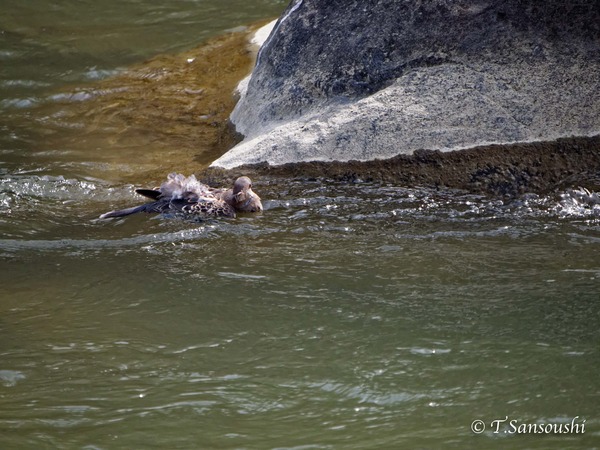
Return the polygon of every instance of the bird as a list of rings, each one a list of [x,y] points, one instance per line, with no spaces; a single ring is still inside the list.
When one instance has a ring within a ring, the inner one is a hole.
[[[169,173],[166,181],[161,184],[160,188],[150,189],[136,189],[136,193],[153,200],[153,202],[125,209],[112,211],[102,214],[99,219],[123,217],[140,212],[153,213],[174,213],[193,218],[201,218],[224,217],[235,218],[237,212],[262,212],[263,208],[260,197],[252,190],[252,183],[249,177],[245,176],[237,178],[232,188],[224,188],[218,189],[212,188],[198,181],[194,175],[187,177],[177,173]]]

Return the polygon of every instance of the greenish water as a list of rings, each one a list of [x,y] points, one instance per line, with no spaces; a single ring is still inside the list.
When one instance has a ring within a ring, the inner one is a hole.
[[[600,440],[600,204],[579,201],[562,193],[511,200],[492,199],[463,193],[364,183],[303,182],[264,178],[253,181],[264,202],[265,214],[199,223],[142,215],[108,222],[95,219],[101,212],[139,202],[131,186],[103,176],[108,158],[99,161],[92,148],[87,162],[68,160],[68,149],[46,149],[43,126],[33,107],[12,100],[46,101],[63,83],[91,83],[89,71],[110,71],[160,52],[177,51],[223,30],[276,14],[286,6],[281,2],[154,2],[62,2],[60,7],[14,2],[2,18],[1,55],[0,224],[0,448],[363,449],[430,448],[598,448]],[[585,433],[518,434],[504,424],[495,430],[492,421],[507,417],[518,424],[580,424]],[[487,431],[478,435],[471,431],[472,422],[483,419]]]

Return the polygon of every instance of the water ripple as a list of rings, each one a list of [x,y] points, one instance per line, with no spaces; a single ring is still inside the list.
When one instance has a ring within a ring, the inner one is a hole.
[[[20,371],[14,370],[0,370],[0,381],[3,385],[8,387],[17,385],[16,384],[20,381],[25,379],[26,377],[24,373]]]
[[[187,229],[176,232],[169,232],[136,236],[128,238],[114,239],[97,239],[93,240],[85,239],[28,240],[12,239],[4,239],[0,240],[0,248],[7,251],[16,251],[26,249],[50,250],[59,249],[66,251],[72,251],[78,249],[92,249],[121,248],[133,247],[147,250],[151,250],[152,246],[145,247],[144,245],[152,245],[156,244],[177,242],[196,239],[201,236],[209,234],[216,227],[210,226],[202,226],[192,229]]]

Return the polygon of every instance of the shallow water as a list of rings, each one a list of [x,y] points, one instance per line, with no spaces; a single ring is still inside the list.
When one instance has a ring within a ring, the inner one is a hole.
[[[1,448],[296,448],[592,448],[600,437],[600,298],[600,205],[590,196],[561,193],[508,200],[447,191],[365,183],[352,184],[260,178],[253,185],[264,201],[265,213],[219,221],[191,222],[144,214],[117,220],[97,220],[99,213],[139,202],[133,186],[93,175],[98,159],[92,151],[87,168],[51,154],[32,157],[28,150],[44,148],[43,138],[10,141],[10,133],[29,133],[26,109],[3,106],[8,114],[23,116],[19,130],[5,130],[0,157],[0,438]],[[503,426],[495,434],[492,420],[508,418],[523,423],[585,424],[584,434],[515,435]],[[223,29],[258,18],[251,12],[213,12],[214,24],[227,14],[237,18],[219,26]],[[182,2],[179,16],[191,13],[198,26],[202,2]],[[481,436],[471,432],[471,422],[481,418],[488,428]],[[161,26],[177,34],[181,24],[161,16]],[[263,18],[284,5],[264,2]],[[155,51],[177,50],[176,39]],[[111,29],[111,14],[97,27]],[[67,9],[74,14],[79,2]]]

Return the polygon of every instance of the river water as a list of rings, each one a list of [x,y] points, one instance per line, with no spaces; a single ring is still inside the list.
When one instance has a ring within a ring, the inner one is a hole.
[[[560,192],[506,199],[391,185],[260,178],[253,185],[264,201],[265,213],[218,221],[194,222],[144,215],[109,221],[96,219],[101,212],[138,202],[132,186],[110,176],[111,156],[120,150],[91,148],[87,157],[48,144],[46,137],[61,131],[46,128],[35,106],[48,101],[65,85],[86,85],[156,54],[182,51],[226,30],[279,14],[286,5],[280,1],[181,1],[23,2],[4,0],[0,26],[0,339],[0,448],[361,449],[444,448],[593,448],[600,442],[600,204]],[[517,433],[519,425],[565,425],[578,424],[573,433]],[[477,435],[470,426],[480,419],[487,429]],[[139,180],[138,185],[149,187],[158,180]]]

